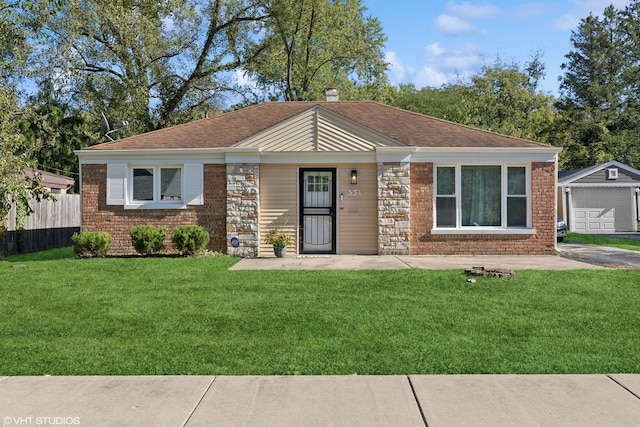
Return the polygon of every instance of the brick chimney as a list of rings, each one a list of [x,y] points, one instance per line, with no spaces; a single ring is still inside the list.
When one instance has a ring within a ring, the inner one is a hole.
[[[327,103],[328,102],[334,102],[339,101],[339,94],[338,90],[336,86],[329,86],[327,89],[325,94]]]

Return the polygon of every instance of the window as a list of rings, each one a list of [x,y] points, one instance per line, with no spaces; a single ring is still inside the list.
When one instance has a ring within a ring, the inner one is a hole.
[[[135,203],[147,203],[182,202],[182,168],[178,167],[145,167],[143,168],[133,168],[132,173],[132,201]]]
[[[436,166],[435,171],[435,228],[473,229],[483,227],[492,229],[501,228],[526,228],[528,224],[529,201],[528,170],[526,166],[494,165],[461,165],[457,166]]]
[[[436,223],[437,227],[456,227],[456,204],[455,181],[455,167],[439,167],[437,170],[437,182],[436,203],[437,219]]]
[[[307,188],[308,192],[329,192],[329,184],[330,180],[328,175],[311,175],[307,177]]]
[[[501,166],[462,166],[461,171],[462,175],[461,186],[462,226],[501,226]]]
[[[527,209],[526,170],[524,167],[507,167],[508,174],[507,183],[507,227],[527,227]]]
[[[107,176],[106,201],[107,205],[123,206],[127,209],[183,209],[189,206],[204,204],[204,168],[202,163],[188,163],[180,164],[144,166],[140,165],[131,165],[124,163],[107,163]]]

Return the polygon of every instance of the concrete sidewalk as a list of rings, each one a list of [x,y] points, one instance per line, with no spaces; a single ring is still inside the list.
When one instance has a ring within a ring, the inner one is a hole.
[[[244,258],[229,269],[232,270],[376,270],[417,268],[422,269],[462,269],[474,267],[501,268],[516,270],[533,269],[556,270],[589,269],[600,269],[604,267],[575,260],[552,255],[522,255],[516,256],[502,255],[430,256],[358,255],[310,255],[308,256],[290,256],[282,258],[269,257],[251,258]]]
[[[385,426],[566,426],[640,426],[640,375],[511,375],[309,376],[235,377],[223,376],[40,377],[0,377],[0,415],[3,426],[26,425],[128,426]]]

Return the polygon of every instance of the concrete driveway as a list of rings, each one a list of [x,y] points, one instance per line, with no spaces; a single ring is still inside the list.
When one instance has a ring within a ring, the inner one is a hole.
[[[560,256],[564,258],[609,268],[625,268],[640,269],[640,252],[602,246],[585,245],[574,243],[558,243],[558,249]]]

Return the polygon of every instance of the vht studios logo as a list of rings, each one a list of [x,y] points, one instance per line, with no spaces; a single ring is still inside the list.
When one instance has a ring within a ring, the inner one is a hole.
[[[63,417],[57,416],[53,417],[37,416],[5,416],[3,419],[3,426],[35,425],[48,426],[80,425],[80,417]]]

